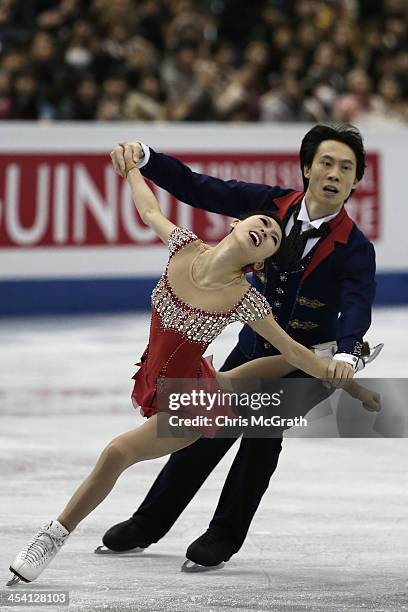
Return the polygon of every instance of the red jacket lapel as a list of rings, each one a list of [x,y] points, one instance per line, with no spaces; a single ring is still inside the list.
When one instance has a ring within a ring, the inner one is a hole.
[[[304,195],[304,192],[298,191],[294,191],[286,195],[275,199],[274,198],[274,202],[278,208],[277,212],[277,216],[278,216],[280,220],[283,220],[289,209],[299,203],[299,202]]]
[[[302,277],[303,282],[319,264],[334,250],[336,242],[346,244],[354,224],[343,207],[337,216],[328,223],[331,230],[330,234],[323,240],[316,250]]]

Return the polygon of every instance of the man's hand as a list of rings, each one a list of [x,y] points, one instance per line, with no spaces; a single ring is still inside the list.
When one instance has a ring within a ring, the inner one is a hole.
[[[125,142],[119,144],[110,154],[115,172],[121,176],[122,178],[126,178],[127,169],[125,160],[124,155],[124,147],[130,147],[134,164],[137,164],[144,156],[143,148],[141,146],[139,142],[133,143],[129,143]]]
[[[373,412],[379,412],[381,409],[381,398],[380,394],[372,391],[368,389],[362,388],[359,398],[362,403],[363,407],[368,411]]]
[[[336,387],[341,387],[348,380],[352,379],[354,375],[354,371],[353,367],[349,364],[343,361],[333,359],[328,362],[327,371],[327,382]]]

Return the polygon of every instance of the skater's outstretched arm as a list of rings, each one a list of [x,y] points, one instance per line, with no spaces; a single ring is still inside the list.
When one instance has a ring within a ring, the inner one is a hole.
[[[153,193],[146,183],[136,165],[131,147],[126,144],[122,144],[120,148],[117,148],[111,152],[112,163],[115,170],[121,177],[126,177],[131,189],[133,199],[137,210],[143,222],[154,230],[163,242],[167,243],[170,235],[176,226],[163,215],[158,202]]]
[[[296,369],[302,370],[314,377],[328,381],[336,386],[353,377],[354,371],[350,365],[342,361],[331,360],[326,362],[321,359],[308,349],[294,340],[280,327],[272,315],[249,323],[253,330],[259,335],[263,337],[278,349],[284,359]]]
[[[227,381],[251,379],[275,379],[283,377],[296,370],[282,355],[277,355],[254,359],[230,370],[217,372],[217,379],[222,383]],[[374,412],[379,412],[381,408],[380,395],[366,388],[354,380],[348,380],[342,385],[342,389],[356,399],[360,400],[366,410]]]

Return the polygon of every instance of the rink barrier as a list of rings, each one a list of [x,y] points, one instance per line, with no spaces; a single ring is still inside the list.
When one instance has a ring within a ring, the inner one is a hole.
[[[0,281],[0,316],[81,314],[94,312],[145,311],[150,309],[150,296],[158,278],[116,278],[102,279],[86,278],[84,279],[58,279],[15,281]],[[408,303],[408,273],[399,272],[397,273],[378,273],[377,278],[377,292],[375,306],[396,306]]]
[[[141,124],[116,122],[106,125],[90,122],[47,124],[36,122],[4,122],[0,127],[0,316],[26,314],[53,314],[75,312],[101,312],[148,309],[151,289],[166,264],[168,253],[155,238],[153,232],[142,223],[134,209],[129,188],[113,171],[108,153],[117,142],[130,139],[144,141],[159,151],[175,155],[196,171],[226,180],[233,179],[302,189],[298,155],[299,145],[310,124]],[[363,180],[347,204],[348,213],[375,246],[378,275],[377,305],[408,305],[408,244],[405,233],[408,222],[408,209],[404,200],[404,164],[407,157],[408,128],[399,126],[383,128],[366,126],[363,131],[367,153],[367,166]],[[187,206],[160,188],[152,186],[163,210],[175,224],[192,229],[205,243],[215,244],[229,232],[229,218]]]

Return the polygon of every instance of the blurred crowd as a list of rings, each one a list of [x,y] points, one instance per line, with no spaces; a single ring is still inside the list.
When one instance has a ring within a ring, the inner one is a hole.
[[[0,0],[0,119],[134,121],[273,121],[289,122],[338,120],[361,124],[407,123],[408,119],[408,0]]]

